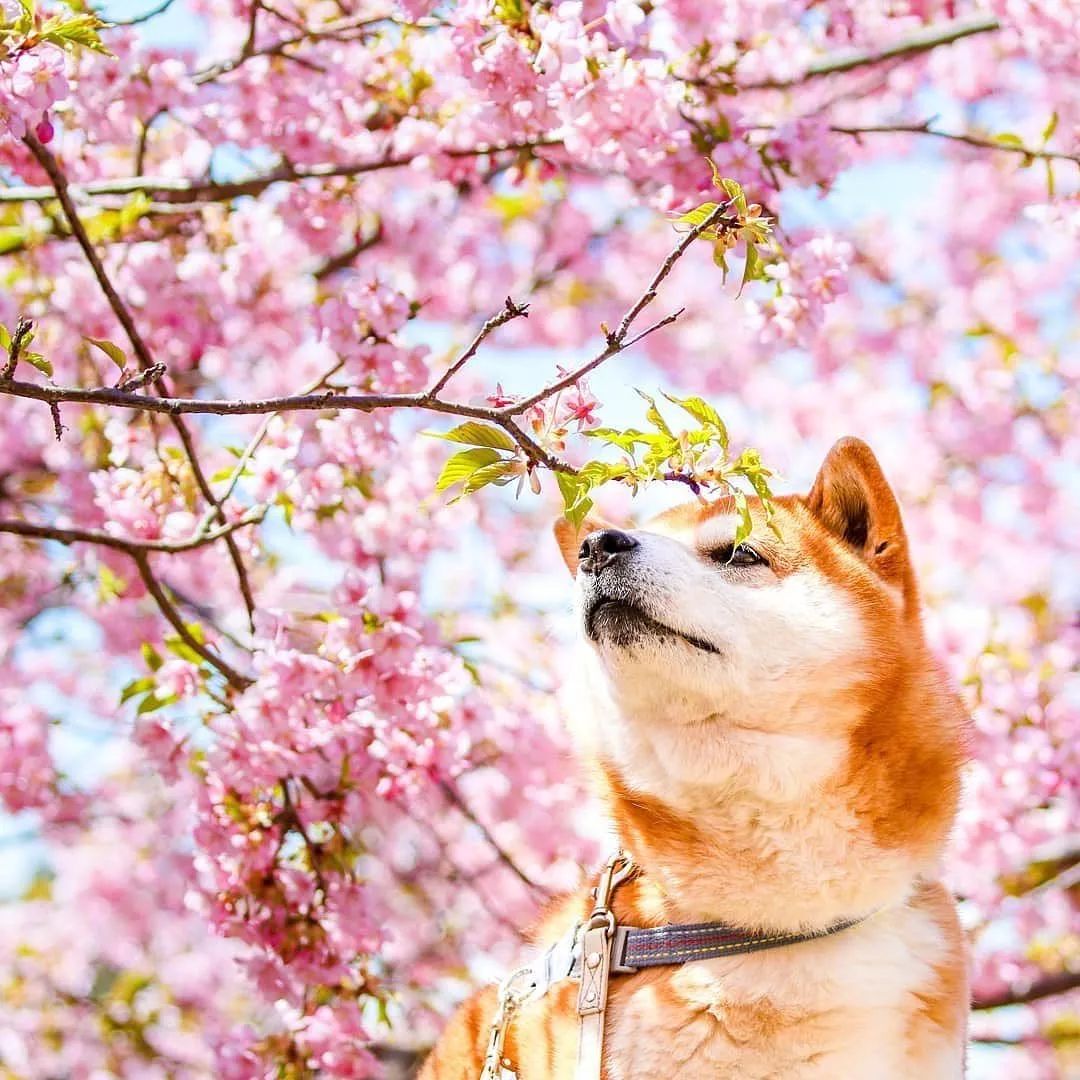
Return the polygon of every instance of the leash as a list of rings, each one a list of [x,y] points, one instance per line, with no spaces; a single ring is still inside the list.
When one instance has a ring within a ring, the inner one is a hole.
[[[481,1080],[518,1080],[514,1064],[505,1053],[506,1038],[515,1014],[525,1005],[543,997],[556,982],[578,980],[579,1037],[574,1080],[600,1080],[609,979],[612,974],[631,974],[641,969],[766,950],[830,936],[863,921],[863,917],[844,920],[818,931],[776,934],[746,932],[723,923],[673,924],[651,928],[618,925],[609,903],[616,887],[639,872],[630,857],[620,850],[602,867],[591,914],[531,963],[516,970],[500,984]]]

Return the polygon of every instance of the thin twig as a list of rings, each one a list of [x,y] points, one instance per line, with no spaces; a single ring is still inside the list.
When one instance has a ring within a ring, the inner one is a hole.
[[[329,258],[313,271],[313,275],[316,281],[322,281],[340,271],[348,268],[359,255],[379,243],[383,235],[382,219],[378,219],[374,227],[367,235],[359,237],[351,246],[338,254]]]
[[[878,50],[827,56],[809,65],[802,74],[786,79],[767,79],[754,82],[737,84],[740,91],[790,89],[819,78],[839,74],[889,61],[918,55],[971,36],[998,31],[1001,27],[998,19],[991,15],[982,15],[966,19],[961,19],[920,30],[883,49]],[[687,79],[688,84],[708,87],[718,85],[707,79]]]
[[[126,305],[115,289],[87,233],[71,197],[66,177],[53,154],[29,131],[23,140],[49,177],[73,234],[91,267],[92,271],[114,314],[124,329],[141,369],[148,371],[155,368],[155,362]],[[195,482],[206,502],[215,508],[218,520],[225,524],[227,520],[201,466],[191,433],[178,415],[170,414],[172,424],[181,442]],[[245,566],[234,538],[226,534],[225,542],[236,574],[251,628],[254,629],[254,600]],[[152,383],[158,395],[163,398],[169,395],[163,376],[158,376]]]
[[[439,786],[445,797],[471,824],[477,828],[486,842],[498,853],[500,860],[524,884],[535,893],[546,898],[551,895],[541,884],[531,878],[516,862],[513,858],[498,842],[484,824],[475,814],[454,786],[444,781],[440,781]]]
[[[981,995],[976,994],[972,1003],[972,1009],[979,1011],[989,1010],[1013,1005],[1026,1004],[1063,993],[1080,987],[1080,971],[1063,971],[1049,974],[1036,979],[1024,989],[1008,989],[998,992]]]
[[[523,452],[531,466],[542,465],[555,472],[576,473],[574,467],[546,449],[523,429],[517,418],[530,407],[559,393],[607,360],[680,317],[683,309],[669,314],[631,338],[630,331],[639,314],[655,299],[659,287],[691,244],[709,228],[737,225],[723,216],[731,203],[722,203],[685,234],[663,262],[640,297],[629,308],[599,354],[528,397],[501,407],[481,406],[443,400],[437,396],[451,378],[476,353],[484,339],[500,325],[527,314],[527,306],[516,304],[508,297],[505,307],[483,325],[470,345],[429,390],[409,394],[339,393],[331,390],[261,399],[225,399],[152,397],[119,388],[86,389],[35,384],[11,379],[0,382],[0,393],[53,403],[64,402],[100,405],[167,414],[175,420],[186,414],[247,415],[299,411],[351,410],[365,412],[394,408],[411,408],[487,421],[502,428]],[[220,507],[212,495],[206,501]]]
[[[1080,153],[1074,153],[1032,148],[1025,145],[999,141],[992,136],[982,136],[971,133],[942,131],[932,127],[932,119],[920,122],[858,126],[833,125],[830,130],[839,134],[845,134],[857,138],[869,134],[917,134],[965,144],[973,147],[1017,154],[1029,159],[1070,161],[1080,166]]]
[[[240,54],[233,58],[215,63],[194,73],[191,78],[196,85],[204,85],[236,70],[253,58],[259,57],[287,55],[285,50],[294,46],[328,39],[335,40],[349,40],[339,36],[350,31],[365,30],[378,23],[387,21],[391,14],[342,18],[315,28],[304,27],[302,32],[258,49],[254,48],[254,13],[251,20],[251,32]],[[251,11],[256,12],[263,6],[256,2]],[[289,55],[287,59],[297,59]]]
[[[24,316],[20,316],[10,342],[7,361],[3,370],[0,374],[0,380],[8,380],[13,377],[24,346],[33,329],[33,322]]]
[[[222,674],[231,687],[241,691],[252,685],[254,680],[238,671],[194,637],[153,573],[149,561],[149,554],[145,551],[136,550],[129,551],[148,592],[155,601],[160,611],[172,626],[182,641],[193,651]]]
[[[170,204],[212,201],[228,201],[243,196],[257,196],[275,183],[352,177],[376,171],[406,167],[423,156],[462,158],[526,151],[559,146],[563,140],[550,136],[540,136],[531,139],[463,148],[426,147],[406,154],[389,154],[382,158],[360,162],[328,162],[307,166],[280,165],[263,173],[242,180],[227,182],[148,176],[135,176],[68,186],[73,197],[81,198],[103,195],[127,195],[143,192],[157,202]],[[16,186],[0,190],[0,204],[50,201],[58,198],[54,188],[49,186]]]
[[[71,528],[13,520],[0,519],[0,532],[31,538],[57,541],[62,544],[87,543],[105,547],[124,552],[134,557],[147,552],[177,553],[190,551],[207,546],[244,527],[261,522],[265,514],[265,508],[259,507],[232,522],[204,533],[197,531],[183,540],[137,540],[102,531]]]
[[[441,391],[459,370],[474,356],[485,339],[499,327],[518,317],[528,318],[528,304],[521,305],[515,304],[511,297],[507,295],[503,308],[483,324],[471,343],[458,359],[454,361],[425,395],[429,400],[435,400]]]
[[[427,398],[426,393],[400,394],[345,394],[332,391],[259,399],[162,398],[124,391],[117,388],[84,388],[34,384],[16,380],[0,381],[0,393],[47,402],[64,402],[106,406],[177,416],[197,414],[218,415],[251,415],[284,412],[343,410],[369,412],[385,409],[415,409],[488,421],[506,430],[532,461],[555,471],[574,472],[573,467],[547,451],[516,424],[512,418],[496,408]]]
[[[230,498],[248,463],[268,433],[270,425],[278,413],[273,413],[266,417],[238,459],[219,498],[219,503],[224,504]],[[344,366],[344,361],[338,360],[328,371],[304,388],[303,393],[309,393],[315,391]],[[196,535],[202,535],[209,529],[214,519],[209,512],[196,530]]]
[[[678,319],[682,309],[667,316],[628,342],[627,336],[632,325],[641,313],[656,297],[659,286],[671,272],[675,265],[692,243],[707,230],[720,223],[731,204],[730,200],[716,206],[709,215],[685,234],[654,275],[645,291],[626,312],[615,331],[608,335],[606,348],[590,360],[531,395],[499,410],[509,416],[519,415],[531,407],[575,383],[610,358],[646,336]]]
[[[158,5],[137,16],[124,19],[107,19],[106,23],[110,26],[134,26],[142,24],[168,11],[176,0],[163,0]]]

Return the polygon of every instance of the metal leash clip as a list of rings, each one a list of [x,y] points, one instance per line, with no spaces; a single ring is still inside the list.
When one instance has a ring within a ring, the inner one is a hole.
[[[510,1059],[505,1056],[505,1042],[514,1013],[529,998],[536,986],[530,967],[524,967],[514,972],[503,981],[499,988],[496,1011],[493,1020],[486,1054],[480,1080],[517,1080],[517,1074]]]

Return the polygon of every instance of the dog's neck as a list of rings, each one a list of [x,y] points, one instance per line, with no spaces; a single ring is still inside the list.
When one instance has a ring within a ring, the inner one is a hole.
[[[810,729],[801,722],[787,730],[753,728],[719,719],[695,725],[644,724],[618,716],[619,745],[594,745],[602,795],[622,843],[644,870],[646,885],[641,894],[653,917],[668,922],[724,921],[741,927],[780,930],[817,929],[904,901],[922,876],[934,876],[953,810],[961,752],[958,742],[943,746],[920,737],[926,715],[953,707],[916,687],[891,696],[888,705],[830,731],[827,722]],[[940,725],[928,726],[940,741]]]

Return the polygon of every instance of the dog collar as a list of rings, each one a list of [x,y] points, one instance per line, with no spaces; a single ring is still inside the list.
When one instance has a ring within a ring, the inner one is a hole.
[[[514,1065],[504,1054],[506,1036],[514,1014],[525,1005],[544,996],[553,985],[570,979],[580,982],[577,1007],[580,1021],[578,1054],[574,1080],[600,1080],[608,983],[612,974],[631,974],[642,968],[682,964],[688,962],[763,951],[831,936],[862,922],[864,917],[842,920],[824,928],[806,932],[780,933],[746,931],[724,923],[674,924],[645,928],[618,924],[609,903],[614,889],[639,871],[631,859],[620,850],[604,866],[595,892],[596,904],[591,914],[532,962],[509,975],[500,986],[481,1080],[518,1080]]]

